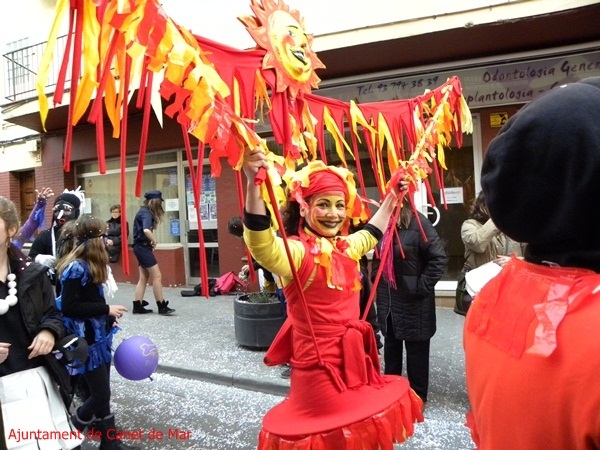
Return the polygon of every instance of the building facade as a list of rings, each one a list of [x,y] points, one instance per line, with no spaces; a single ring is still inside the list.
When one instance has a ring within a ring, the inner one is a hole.
[[[590,76],[600,76],[600,45],[596,18],[600,16],[600,3],[587,1],[529,1],[496,1],[484,8],[473,6],[476,2],[450,10],[430,10],[431,4],[401,20],[397,10],[385,21],[380,13],[374,25],[354,24],[338,30],[315,32],[314,48],[327,68],[318,73],[322,81],[316,94],[345,101],[354,100],[360,103],[413,97],[438,86],[454,75],[458,76],[474,119],[474,134],[464,137],[463,148],[448,150],[444,186],[433,186],[435,205],[430,205],[425,197],[420,199],[423,210],[434,223],[445,244],[450,260],[447,272],[438,286],[440,291],[452,291],[463,260],[463,247],[460,237],[460,225],[467,215],[470,202],[479,189],[479,173],[485,149],[503,123],[529,101],[555,86]],[[111,128],[106,126],[106,172],[102,175],[97,161],[95,127],[83,123],[74,129],[70,172],[64,172],[63,165],[67,106],[61,105],[51,110],[45,132],[41,129],[37,99],[32,96],[6,102],[2,112],[5,122],[28,129],[26,137],[3,141],[4,152],[0,157],[0,191],[19,205],[23,215],[32,199],[24,194],[36,186],[51,186],[56,192],[79,186],[86,191],[86,212],[108,219],[111,204],[118,203],[121,171],[125,171],[127,188],[126,216],[131,225],[142,200],[135,196],[142,114],[131,107],[126,163],[121,165],[119,142],[110,138]],[[179,124],[165,117],[162,123],[152,118],[141,190],[162,189],[167,212],[165,221],[158,229],[158,255],[166,285],[196,284],[199,279],[199,260],[205,257],[211,277],[240,267],[245,251],[239,240],[228,234],[226,226],[229,218],[240,213],[235,188],[237,174],[225,165],[220,177],[212,179],[205,168],[200,209],[202,234],[205,244],[205,254],[199,252],[199,232],[189,178],[189,169]],[[133,255],[129,276],[122,270],[115,271],[119,281],[137,281],[137,271]],[[319,10],[304,10],[298,5],[307,23]],[[440,203],[441,188],[445,189],[446,205]],[[261,133],[268,141],[271,137],[267,127]],[[371,6],[393,2],[374,2]]]

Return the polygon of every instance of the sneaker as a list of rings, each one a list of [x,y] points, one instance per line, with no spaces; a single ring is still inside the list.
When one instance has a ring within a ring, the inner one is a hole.
[[[280,377],[284,379],[289,379],[291,375],[291,367],[288,365],[284,365],[285,369],[281,372]]]
[[[135,314],[145,314],[154,312],[150,309],[147,309],[144,307],[148,305],[148,302],[144,300],[140,301],[134,301],[133,304],[133,308],[132,313]]]
[[[168,306],[169,302],[165,300],[161,301],[163,302],[157,302],[158,309],[158,313],[162,315],[170,315],[175,312],[175,309],[169,308]]]

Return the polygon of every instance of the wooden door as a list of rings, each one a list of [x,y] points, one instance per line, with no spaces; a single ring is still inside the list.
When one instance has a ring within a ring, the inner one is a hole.
[[[31,169],[30,171],[19,172],[20,194],[20,220],[21,224],[24,224],[29,216],[34,206],[36,200],[35,183],[35,172]]]

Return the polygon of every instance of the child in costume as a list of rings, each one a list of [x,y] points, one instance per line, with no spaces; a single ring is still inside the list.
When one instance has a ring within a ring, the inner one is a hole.
[[[59,303],[65,318],[65,326],[69,332],[86,339],[88,346],[88,360],[74,367],[71,371],[71,375],[82,374],[90,395],[76,411],[72,418],[73,426],[83,432],[92,426],[101,436],[101,450],[139,450],[139,447],[126,445],[120,439],[115,427],[115,416],[111,413],[110,400],[111,395],[110,382],[110,368],[112,357],[112,340],[117,329],[115,321],[128,310],[122,305],[107,305],[105,296],[111,293],[110,270],[108,263],[108,255],[104,241],[107,225],[103,220],[89,216],[84,216],[76,222],[74,235],[77,240],[76,246],[73,251],[59,261],[57,268],[62,288]]]
[[[312,162],[285,181],[291,194],[285,214],[290,253],[298,278],[294,279],[282,238],[276,236],[258,185],[253,182],[257,171],[268,166],[265,153],[255,149],[246,154],[243,168],[248,181],[244,225],[244,239],[254,258],[264,267],[281,277],[288,306],[288,318],[265,356],[266,365],[276,365],[288,362],[292,365],[289,397],[266,414],[259,440],[259,449],[318,449],[344,448],[391,448],[393,442],[402,442],[413,433],[413,422],[422,420],[421,401],[403,377],[381,375],[377,347],[372,329],[368,322],[359,320],[359,297],[361,286],[359,259],[377,244],[388,224],[392,212],[398,202],[398,188],[394,189],[387,195],[378,211],[362,230],[348,235],[349,219],[359,219],[363,207],[357,196],[352,174],[347,170],[325,165],[319,161]]]

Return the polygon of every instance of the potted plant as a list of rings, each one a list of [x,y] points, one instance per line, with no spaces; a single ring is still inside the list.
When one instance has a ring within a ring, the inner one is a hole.
[[[260,292],[246,293],[238,294],[234,300],[234,328],[236,341],[239,345],[253,349],[258,349],[263,350],[269,347],[284,321],[284,316],[281,304],[276,294],[262,291]]]

